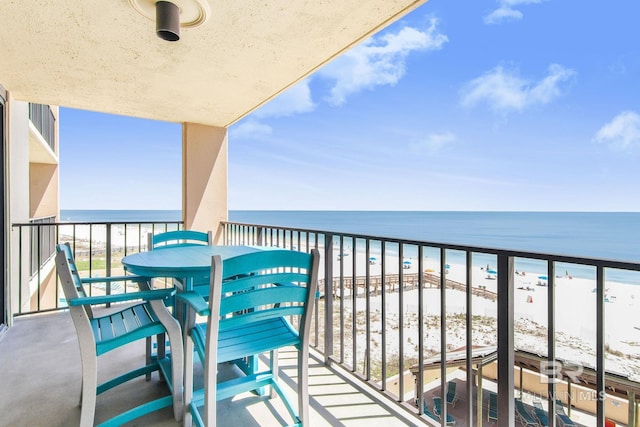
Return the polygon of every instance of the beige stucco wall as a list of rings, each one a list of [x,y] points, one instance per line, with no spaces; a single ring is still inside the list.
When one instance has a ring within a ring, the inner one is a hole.
[[[219,241],[220,237],[219,222],[228,220],[227,192],[228,177],[227,172],[228,144],[226,128],[216,127],[184,122],[183,127],[183,217],[185,228],[204,231],[213,231],[215,243]]]
[[[29,168],[30,194],[30,217],[33,219],[54,216],[58,217],[59,209],[59,184],[59,166],[57,165],[38,163],[31,163]]]
[[[25,223],[29,221],[29,122],[28,102],[14,100],[9,91],[6,105],[7,121],[7,126],[6,130],[8,167],[6,172],[7,176],[7,191],[8,205],[7,220],[8,224],[19,223]],[[20,278],[29,278],[28,262],[19,264],[19,257],[29,260],[29,233],[22,233],[22,254],[19,253],[20,242],[18,232],[14,230],[10,233],[8,253],[9,284],[7,297],[9,304],[9,323],[13,313],[17,311],[19,301],[22,301],[24,307],[29,307],[29,287],[27,282],[22,288],[21,300],[18,294]]]

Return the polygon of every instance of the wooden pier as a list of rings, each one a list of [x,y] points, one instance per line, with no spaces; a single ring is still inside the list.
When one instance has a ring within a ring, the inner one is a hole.
[[[400,279],[400,274],[388,274],[384,277],[380,275],[370,276],[367,283],[367,276],[355,276],[356,295],[360,287],[365,292],[368,290],[378,296],[380,288],[386,287],[388,291],[393,292],[399,287]],[[339,296],[339,291],[341,288],[341,282],[344,289],[353,290],[354,276],[345,276],[341,279],[340,277],[334,277],[332,287],[334,296]],[[440,276],[429,272],[423,272],[423,288],[435,288],[439,289],[441,285],[441,280]],[[413,289],[417,288],[419,281],[419,273],[402,273],[403,289]],[[483,286],[472,287],[472,294],[493,301],[497,301],[497,293],[488,290]],[[466,285],[446,278],[445,283],[446,288],[466,292]],[[324,278],[318,281],[321,290],[324,286]]]

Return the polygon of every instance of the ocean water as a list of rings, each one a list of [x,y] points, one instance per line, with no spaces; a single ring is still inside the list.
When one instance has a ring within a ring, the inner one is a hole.
[[[636,262],[640,262],[640,213],[634,212],[447,212],[402,211],[229,211],[229,220],[236,222],[361,234],[383,237],[391,237],[439,243],[448,243],[491,248]],[[62,221],[176,221],[181,219],[181,211],[101,211],[61,210]],[[639,274],[614,271],[607,275],[608,279],[640,284]],[[530,262],[515,266],[523,270],[544,273],[546,267],[540,263]],[[571,275],[593,277],[593,269],[582,269],[572,266]],[[480,257],[475,262],[482,263],[491,263],[491,259]],[[558,266],[558,272],[564,272],[563,266]],[[454,255],[450,262],[457,262]]]

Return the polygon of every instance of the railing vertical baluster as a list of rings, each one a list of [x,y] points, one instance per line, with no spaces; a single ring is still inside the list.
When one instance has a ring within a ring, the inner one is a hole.
[[[514,272],[514,257],[500,252],[497,261],[497,282],[498,287],[497,298],[498,309],[497,313],[498,331],[497,342],[499,343],[497,352],[498,364],[498,417],[501,425],[515,426],[514,397],[514,315],[514,286],[513,282]]]
[[[330,358],[333,354],[333,299],[332,287],[333,267],[332,257],[333,249],[333,234],[325,234],[325,249],[324,253],[325,267],[324,275],[325,279],[325,284],[324,295],[325,299],[324,334],[325,338],[324,347],[324,358],[325,364],[329,364]]]
[[[36,226],[37,234],[36,232],[37,240],[37,253],[36,251],[37,257],[37,283],[40,284],[41,282],[41,269],[42,263],[41,254],[42,250],[41,245],[41,225]],[[37,311],[41,311],[41,296],[42,298],[40,286],[38,286],[37,293]]]
[[[22,306],[23,282],[23,274],[22,267],[23,269],[22,239],[22,227],[20,227],[18,234],[18,254],[19,252],[18,261],[18,309],[21,313],[23,309]]]
[[[344,283],[344,267],[341,256],[339,267],[340,306],[340,363],[343,364],[345,360],[345,319],[344,314],[345,310],[344,303],[345,288]],[[339,253],[342,254],[344,249],[344,236],[340,234],[339,243]],[[330,258],[331,256],[330,261],[333,265],[333,251],[329,254]],[[333,288],[333,278],[331,278],[332,286]]]
[[[403,399],[404,393],[404,380],[403,376],[404,368],[404,292],[404,274],[403,270],[404,266],[403,264],[404,256],[404,243],[399,243],[398,263],[399,277],[398,290],[399,294],[398,303],[398,323],[399,345],[399,358],[398,362],[399,376],[398,374],[399,382],[399,390],[397,398],[400,403]]]
[[[352,332],[351,330],[352,338],[352,371],[357,373],[357,292],[356,277],[355,268],[352,267],[351,282],[351,291],[352,313]],[[340,255],[341,262],[344,262],[344,255],[342,252]],[[355,238],[352,238],[352,244],[355,244]]]
[[[105,269],[106,269],[105,273],[107,277],[111,276],[111,233],[111,224],[107,222],[106,227],[106,238],[105,261]],[[111,282],[106,282],[106,295],[111,295]],[[109,307],[112,305],[108,302],[105,306]]]
[[[465,363],[466,369],[466,388],[467,396],[473,396],[473,372],[472,368],[473,348],[473,305],[472,292],[473,274],[472,253],[468,251],[465,252],[466,278],[466,359]],[[466,416],[469,421],[473,420],[473,399],[467,399]],[[477,417],[480,421],[483,418],[480,412]],[[481,421],[477,423],[480,425]]]
[[[59,293],[60,289],[60,284],[58,275],[56,273],[55,280],[55,307],[56,309],[60,308],[60,297]],[[59,226],[56,222],[55,231],[55,240],[54,238],[55,243],[54,248],[59,242]]]
[[[446,420],[448,411],[447,410],[446,398],[447,382],[447,315],[446,292],[446,249],[441,247],[440,252],[440,324],[441,356],[440,363],[440,372],[441,388],[440,392],[442,404],[441,407],[441,419]]]
[[[424,396],[424,343],[424,307],[423,284],[424,280],[423,253],[423,247],[421,244],[418,248],[418,374],[416,384],[416,393],[418,408],[418,414],[423,414]]]
[[[386,271],[386,240],[381,240],[381,285],[382,289],[381,306],[381,320],[382,318],[381,333],[381,387],[382,391],[386,391],[387,367],[386,346],[387,342],[386,335],[386,320],[387,316],[386,305],[387,294]]]
[[[258,234],[257,238],[258,240],[257,244],[260,246],[264,246],[265,245],[264,238],[264,229],[263,227],[259,227],[258,230]]]
[[[596,341],[596,410],[597,414],[596,427],[604,427],[605,423],[605,409],[604,405],[605,401],[604,397],[605,395],[605,341],[604,337],[605,329],[604,315],[605,307],[605,277],[604,268],[599,264],[596,269],[596,293],[597,297],[596,308],[596,330],[597,334]]]
[[[93,240],[92,235],[93,231],[93,227],[90,223],[89,228],[89,243],[88,247],[89,265],[88,263],[89,271],[89,277],[92,277],[92,256],[93,250],[92,246]],[[91,296],[93,292],[93,286],[89,286],[89,296]]]
[[[555,263],[551,261],[547,263],[547,274],[548,282],[547,297],[548,299],[547,310],[548,338],[547,336],[548,353],[547,360],[550,366],[555,366],[555,361],[556,357],[555,352],[555,287],[554,283],[555,273]],[[548,375],[548,414],[556,414],[556,389],[555,372]],[[549,427],[556,427],[556,417],[549,417]]]
[[[365,377],[367,381],[371,380],[371,327],[371,314],[370,279],[370,266],[369,262],[370,254],[370,240],[366,238],[365,243],[365,284],[364,288],[365,294],[365,309],[366,345],[365,356],[366,366]],[[355,260],[355,252],[354,254],[354,262]]]

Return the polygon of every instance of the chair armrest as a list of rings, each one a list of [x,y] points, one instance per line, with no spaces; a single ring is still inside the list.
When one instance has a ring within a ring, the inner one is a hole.
[[[120,281],[142,282],[151,280],[151,278],[149,277],[134,275],[127,276],[117,276],[101,277],[81,278],[81,282],[89,284],[98,283],[102,283]]]
[[[191,307],[198,315],[203,316],[210,316],[210,311],[209,306],[203,297],[194,291],[189,291],[191,292],[179,293],[175,297]]]
[[[99,296],[83,297],[75,298],[67,301],[69,306],[92,305],[98,305],[102,304],[138,300],[146,300],[144,301],[163,299],[169,298],[175,294],[175,290],[173,288],[169,289],[164,289],[135,292]]]

